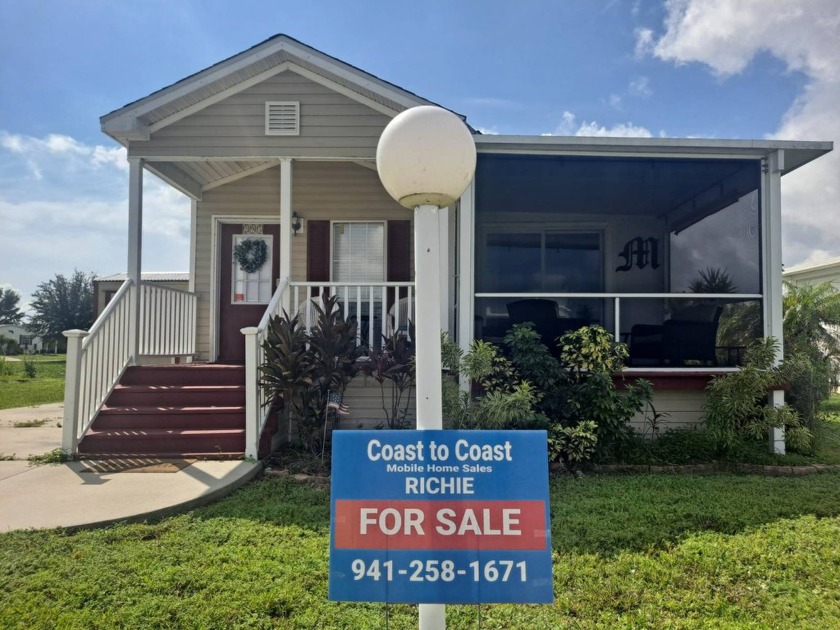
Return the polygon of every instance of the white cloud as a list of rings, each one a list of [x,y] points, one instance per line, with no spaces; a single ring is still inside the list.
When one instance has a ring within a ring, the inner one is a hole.
[[[668,0],[664,34],[657,40],[651,31],[642,29],[636,32],[636,50],[679,65],[694,62],[706,64],[712,72],[723,78],[742,72],[759,53],[769,53],[784,62],[789,70],[801,72],[809,79],[807,85],[770,138],[802,140],[840,140],[840,8],[836,0],[793,0],[769,4],[764,0]],[[817,252],[840,255],[840,212],[840,152],[836,151],[783,178],[784,259],[790,265],[808,259]]]
[[[553,133],[547,133],[542,135],[584,136],[593,137],[652,137],[651,133],[647,128],[629,123],[619,123],[609,127],[599,124],[595,121],[578,123],[575,115],[565,110],[561,116],[561,121]]]
[[[632,79],[628,87],[628,92],[630,95],[642,98],[648,98],[653,95],[653,91],[651,87],[649,78],[645,76],[639,76]]]
[[[69,274],[76,268],[105,275],[125,270],[127,241],[127,169],[124,148],[85,144],[69,136],[51,135],[41,138],[10,134],[0,131],[0,248],[6,260],[28,262],[4,267],[0,282],[14,284],[25,302],[39,283],[51,279],[57,273]],[[144,185],[143,268],[147,270],[186,270],[188,266],[190,205],[187,198],[154,177],[145,177]]]

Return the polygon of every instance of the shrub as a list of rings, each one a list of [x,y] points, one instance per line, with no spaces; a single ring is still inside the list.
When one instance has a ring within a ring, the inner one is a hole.
[[[32,379],[37,376],[37,366],[35,361],[30,357],[23,357],[22,362],[23,372],[26,378]]]
[[[490,343],[480,340],[475,340],[465,356],[444,332],[441,339],[443,367],[448,370],[448,377],[444,378],[442,396],[444,421],[447,427],[455,429],[546,429],[548,425],[547,419],[534,411],[534,406],[540,394],[532,384],[519,378],[509,360],[502,355],[497,347]],[[461,375],[470,382],[469,392],[460,391],[457,380]]]
[[[567,333],[558,339],[559,358],[554,359],[529,323],[514,326],[505,338],[514,368],[524,379],[536,384],[539,393],[535,408],[560,427],[573,429],[590,422],[594,424],[593,432],[598,438],[591,453],[600,458],[614,456],[627,446],[632,434],[629,420],[648,404],[652,396],[651,383],[642,379],[628,385],[623,392],[618,392],[613,379],[613,373],[622,371],[628,350],[624,344],[614,342],[612,335],[599,326],[588,326]]]
[[[785,405],[777,408],[767,405],[767,397],[770,390],[781,388],[791,373],[791,365],[776,365],[775,361],[778,351],[778,344],[776,340],[769,338],[757,340],[748,348],[743,367],[738,371],[714,378],[707,387],[708,395],[706,406],[706,426],[713,438],[718,451],[725,454],[730,453],[742,438],[757,440],[765,439],[771,427],[784,427],[786,431],[786,444],[792,451],[807,452],[811,446],[811,432],[801,424],[800,416],[792,407]]]

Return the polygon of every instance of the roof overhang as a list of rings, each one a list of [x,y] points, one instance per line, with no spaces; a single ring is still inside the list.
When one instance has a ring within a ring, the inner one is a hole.
[[[628,138],[561,136],[522,136],[479,135],[474,138],[479,153],[503,153],[537,155],[610,155],[618,157],[642,157],[721,158],[760,159],[780,150],[784,155],[782,174],[786,174],[833,150],[833,143],[824,141],[744,140],[722,140],[683,138]]]

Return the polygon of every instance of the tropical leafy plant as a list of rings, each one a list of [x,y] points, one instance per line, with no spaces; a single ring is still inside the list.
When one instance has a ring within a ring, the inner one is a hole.
[[[767,404],[767,396],[771,390],[781,388],[791,375],[792,365],[776,365],[779,346],[775,338],[759,339],[749,347],[744,364],[739,371],[730,373],[714,378],[707,387],[708,395],[706,405],[706,427],[712,436],[719,453],[729,453],[744,437],[754,440],[764,440],[772,427],[784,427],[786,444],[792,451],[807,452],[811,446],[811,432],[802,424],[798,413],[788,405],[775,408]]]
[[[518,378],[509,360],[503,356],[495,345],[481,340],[474,341],[467,353],[463,354],[445,333],[441,337],[443,366],[448,370],[448,377],[443,379],[443,409],[444,421],[448,427],[456,429],[488,429],[547,428],[547,420],[535,412],[534,406],[540,394],[530,383]],[[457,379],[462,376],[469,381],[469,391],[460,391]]]
[[[379,383],[383,410],[386,415],[388,429],[402,429],[409,426],[408,414],[411,403],[411,390],[416,378],[416,370],[414,346],[409,340],[415,338],[415,330],[410,323],[408,337],[401,331],[394,332],[391,337],[383,338],[383,344],[380,349],[370,348],[367,359],[360,362],[359,367],[361,372],[371,377]]]
[[[694,293],[709,293],[713,294],[726,293],[737,293],[737,287],[726,269],[708,267],[704,270],[698,270],[699,277],[692,280],[689,286],[689,290]]]
[[[356,343],[356,323],[344,320],[336,297],[325,297],[323,308],[313,303],[316,314],[314,325],[308,333],[297,315],[290,319],[286,314],[272,318],[264,345],[267,359],[261,370],[261,385],[266,392],[268,404],[284,405],[296,422],[300,443],[314,453],[323,452],[328,435],[324,430],[330,393],[343,395],[346,385],[358,371],[357,360],[363,351]]]
[[[813,428],[820,403],[828,398],[837,385],[840,368],[840,292],[830,283],[813,285],[786,283],[783,304],[784,348],[786,361],[798,367],[788,383],[788,400],[801,415],[809,426]]]
[[[612,376],[623,369],[628,353],[626,345],[615,342],[613,336],[600,326],[587,326],[567,333],[558,339],[559,357],[555,359],[541,342],[539,337],[529,324],[515,325],[504,339],[510,350],[511,361],[521,377],[535,384],[539,394],[536,410],[550,419],[554,425],[571,429],[593,422],[595,427],[590,431],[598,437],[592,452],[601,458],[614,454],[627,444],[632,431],[628,421],[643,409],[653,396],[650,382],[640,379],[627,385],[622,393],[617,390]],[[568,443],[560,439],[557,444]],[[568,433],[569,438],[578,434]]]

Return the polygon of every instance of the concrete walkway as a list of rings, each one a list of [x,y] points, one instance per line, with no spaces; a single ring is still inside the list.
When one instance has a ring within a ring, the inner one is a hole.
[[[0,455],[11,460],[0,462],[0,532],[21,529],[38,529],[60,527],[87,527],[131,520],[136,521],[186,510],[224,496],[254,478],[261,470],[260,463],[241,461],[186,461],[177,465],[149,466],[147,461],[133,461],[124,465],[125,472],[113,472],[114,466],[87,460],[57,464],[31,465],[27,458],[32,455],[43,455],[61,446],[62,405],[56,404],[0,411]],[[175,472],[143,472],[169,469]],[[21,426],[22,422],[41,426]]]

